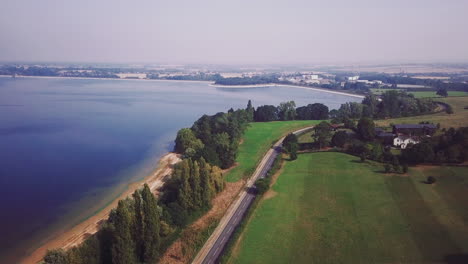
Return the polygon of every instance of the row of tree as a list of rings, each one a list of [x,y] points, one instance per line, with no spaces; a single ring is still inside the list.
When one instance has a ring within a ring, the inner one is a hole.
[[[213,197],[224,188],[224,180],[220,168],[209,164],[202,157],[198,162],[191,159],[186,159],[175,165],[173,174],[161,191],[161,198],[157,200],[146,183],[143,189],[135,191],[131,198],[120,200],[117,208],[111,211],[108,219],[97,233],[88,238],[84,243],[67,251],[61,250],[53,250],[48,252],[44,259],[45,264],[121,264],[154,263],[164,252],[177,230],[185,226],[201,213],[209,209]]]
[[[329,118],[329,111],[328,107],[323,104],[319,103],[310,104],[306,106],[298,107],[296,109],[296,105],[294,101],[282,102],[279,106],[265,105],[257,107],[254,112],[254,121],[257,122],[280,121],[291,120],[323,120]]]
[[[383,93],[380,97],[380,99],[376,96],[372,94],[366,96],[361,103],[352,102],[343,104],[341,106],[338,110],[334,110],[330,111],[330,117],[332,118],[332,122],[337,123],[341,123],[346,122],[347,119],[360,119],[361,117],[374,118],[395,118],[407,116],[418,115],[432,112],[435,109],[436,105],[430,98],[415,98],[414,96],[403,91],[390,90]]]

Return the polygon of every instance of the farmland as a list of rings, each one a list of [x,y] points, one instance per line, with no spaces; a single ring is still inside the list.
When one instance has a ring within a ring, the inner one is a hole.
[[[327,152],[300,154],[296,161],[287,162],[272,189],[266,194],[253,214],[230,258],[228,263],[418,263],[437,262],[461,263],[467,260],[468,244],[468,196],[465,195],[468,190],[468,169],[464,167],[411,167],[408,175],[383,174],[381,165],[373,162],[360,163],[356,157],[340,153]],[[437,177],[437,183],[432,185],[423,183],[427,176]]]

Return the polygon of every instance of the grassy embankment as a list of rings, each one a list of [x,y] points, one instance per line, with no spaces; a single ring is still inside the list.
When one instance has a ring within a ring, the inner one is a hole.
[[[225,175],[228,182],[234,182],[244,177],[249,176],[252,174],[256,167],[256,166],[263,156],[274,143],[283,136],[287,135],[288,133],[301,128],[311,126],[319,123],[321,121],[301,120],[297,120],[293,121],[263,122],[251,123],[244,136],[242,144],[239,147],[238,155],[236,160],[238,164]]]
[[[254,213],[228,263],[406,263],[466,261],[468,249],[468,196],[465,195],[468,190],[468,167],[422,167],[410,168],[409,177],[398,175],[388,175],[381,173],[382,166],[373,162],[360,163],[356,157],[340,153],[301,153],[296,161],[286,162],[282,173],[267,195],[268,199],[263,199]],[[429,176],[435,176],[438,182],[433,185],[422,183]]]

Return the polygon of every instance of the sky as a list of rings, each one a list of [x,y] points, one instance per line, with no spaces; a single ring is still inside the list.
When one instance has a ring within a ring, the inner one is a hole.
[[[135,63],[189,64],[301,64],[370,63],[452,62],[463,63],[468,62],[468,0],[305,0],[289,0],[285,1],[269,0],[187,0],[135,0],[131,1],[111,0],[2,0],[0,11],[0,61]]]

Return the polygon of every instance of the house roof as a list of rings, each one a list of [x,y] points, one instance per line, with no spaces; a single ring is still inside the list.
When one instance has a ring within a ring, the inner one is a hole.
[[[383,133],[380,133],[376,136],[381,137],[394,137],[395,135],[396,134],[385,132],[381,132]]]
[[[436,126],[433,124],[397,124],[393,126],[397,129],[424,129],[422,128],[436,129]]]

